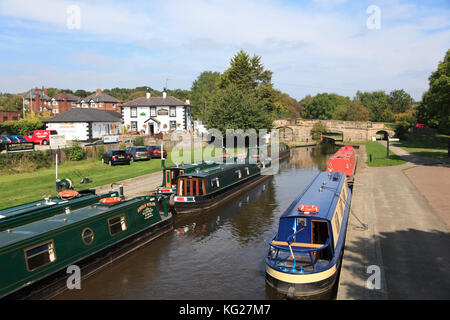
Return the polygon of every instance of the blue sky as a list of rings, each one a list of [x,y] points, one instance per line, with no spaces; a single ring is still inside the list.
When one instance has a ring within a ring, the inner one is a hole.
[[[273,71],[274,86],[298,99],[321,92],[332,92],[353,97],[358,89],[364,91],[403,89],[419,100],[428,87],[428,78],[450,47],[450,1],[390,1],[312,0],[308,1],[280,0],[239,0],[216,1],[212,0],[130,1],[0,0],[0,92],[22,92],[36,86],[93,90],[101,88],[148,86],[161,90],[168,78],[168,88],[189,89],[200,73],[207,70],[223,72],[229,65],[230,58],[241,49],[260,56],[265,67]],[[373,4],[379,9],[379,29],[369,29],[366,22],[373,15],[366,10]],[[75,21],[71,5],[79,9],[79,28],[68,28]]]

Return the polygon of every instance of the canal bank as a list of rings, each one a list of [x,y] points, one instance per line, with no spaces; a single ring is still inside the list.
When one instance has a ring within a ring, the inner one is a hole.
[[[359,149],[359,158],[352,199],[352,213],[350,217],[337,297],[338,300],[405,299],[448,299],[450,295],[450,278],[448,272],[448,266],[450,262],[450,240],[448,229],[440,211],[436,212],[421,192],[418,185],[414,185],[404,173],[417,166],[410,162],[400,166],[386,167],[369,167],[365,164],[366,154],[364,146]],[[448,189],[443,186],[434,189],[440,199],[448,197]]]

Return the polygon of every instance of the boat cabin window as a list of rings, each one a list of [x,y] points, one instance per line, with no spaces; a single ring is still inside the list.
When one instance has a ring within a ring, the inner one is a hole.
[[[124,215],[119,215],[121,216],[118,216],[108,219],[108,223],[111,236],[113,236],[126,230],[127,229],[125,217]]]
[[[178,184],[177,192],[179,196],[183,195],[188,196],[195,196],[204,195],[205,193],[204,183],[204,179],[198,178],[180,178]]]
[[[245,167],[245,169],[247,176],[250,175],[250,172],[248,167]]]
[[[241,170],[236,170],[235,172],[238,179],[241,179],[242,177],[242,175]]]
[[[311,244],[317,244],[324,245],[330,236],[328,228],[328,221],[312,221],[311,224],[312,233],[311,238]],[[327,260],[331,260],[332,258],[331,246],[329,245],[326,249],[315,252],[314,255],[316,259]]]
[[[220,188],[218,187],[220,187],[219,178],[217,177],[213,178],[209,181],[211,182],[211,187],[215,188],[214,187]]]
[[[26,259],[27,267],[29,271],[33,271],[37,269],[55,261],[56,257],[54,246],[54,244],[51,240],[50,242],[45,243],[35,247],[31,248],[25,250],[25,255]]]

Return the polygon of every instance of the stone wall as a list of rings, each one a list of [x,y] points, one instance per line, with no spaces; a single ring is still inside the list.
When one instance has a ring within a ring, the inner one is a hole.
[[[274,128],[284,128],[281,136],[288,140],[292,139],[293,141],[304,142],[312,141],[311,131],[315,123],[320,122],[325,125],[330,132],[342,132],[344,141],[369,141],[376,136],[376,132],[380,131],[384,131],[388,133],[389,137],[394,137],[394,131],[387,127],[385,123],[377,122],[362,122],[352,121],[330,120],[318,120],[296,119],[281,119],[274,121]]]

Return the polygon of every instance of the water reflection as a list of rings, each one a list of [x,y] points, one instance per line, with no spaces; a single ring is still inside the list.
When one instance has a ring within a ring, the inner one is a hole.
[[[328,147],[323,146],[316,148],[296,148],[291,150],[291,159],[280,163],[280,171],[253,189],[238,196],[214,211],[175,216],[175,230],[154,241],[87,279],[82,281],[82,290],[65,291],[56,299],[232,299],[273,299],[284,298],[268,294],[265,282],[265,272],[264,259],[268,249],[267,243],[277,230],[279,217],[290,204],[311,181],[319,171],[325,169],[327,158],[335,151]]]

